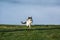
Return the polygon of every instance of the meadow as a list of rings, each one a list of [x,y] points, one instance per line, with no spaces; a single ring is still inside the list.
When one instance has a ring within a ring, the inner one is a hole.
[[[29,28],[24,25],[2,25],[1,23],[0,28],[0,40],[60,40],[60,25],[33,25],[31,26],[33,27]]]

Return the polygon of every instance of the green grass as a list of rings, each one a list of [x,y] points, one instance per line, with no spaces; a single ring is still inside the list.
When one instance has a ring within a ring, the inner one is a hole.
[[[60,25],[33,25],[30,30],[16,31],[10,32],[11,31],[7,32],[4,32],[4,30],[10,30],[23,29],[27,29],[29,28],[25,26],[15,25],[0,25],[0,31],[1,29],[0,36],[0,40],[60,40],[60,29],[57,29],[47,30],[49,28],[60,28]],[[47,28],[45,31],[44,29],[42,30],[31,30],[32,29],[36,29],[38,28],[42,29],[41,28]],[[3,30],[3,31],[2,32],[2,30]]]

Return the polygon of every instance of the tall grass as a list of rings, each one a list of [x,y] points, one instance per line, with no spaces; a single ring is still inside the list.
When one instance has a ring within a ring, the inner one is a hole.
[[[60,29],[58,29],[46,30],[49,28],[60,28],[60,26],[58,25],[44,25],[46,26],[42,25],[32,25],[31,29],[29,30],[25,30],[21,31],[22,30],[18,31],[12,31],[4,32],[4,30],[10,30],[23,29],[28,29],[28,27],[21,25],[23,26],[19,25],[0,25],[0,40],[60,40]],[[48,28],[45,30],[46,29],[40,30],[30,30],[32,29],[38,29],[39,27],[40,29],[43,28]],[[3,30],[3,31],[2,32],[2,30]]]

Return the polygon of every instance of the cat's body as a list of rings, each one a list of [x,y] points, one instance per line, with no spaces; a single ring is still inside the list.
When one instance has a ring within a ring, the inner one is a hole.
[[[32,21],[33,23],[32,17],[28,17],[28,18],[25,22],[21,22],[22,24],[26,24],[26,27],[27,25],[30,29],[31,27]]]

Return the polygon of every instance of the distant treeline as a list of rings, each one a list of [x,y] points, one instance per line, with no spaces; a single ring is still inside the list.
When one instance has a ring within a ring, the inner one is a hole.
[[[5,24],[0,24],[0,26],[26,26],[24,25],[17,25]],[[31,25],[34,26],[60,26],[60,25]]]

